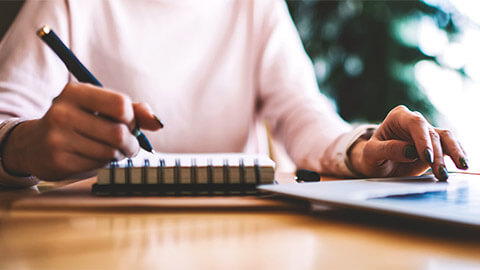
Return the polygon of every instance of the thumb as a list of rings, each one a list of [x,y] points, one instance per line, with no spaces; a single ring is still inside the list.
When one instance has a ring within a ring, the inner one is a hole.
[[[143,129],[152,130],[157,130],[163,128],[163,124],[159,118],[153,114],[153,112],[151,108],[148,104],[144,103],[133,103],[133,107],[135,116],[136,125],[139,127]]]
[[[383,141],[375,139],[370,139],[366,144],[364,148],[364,157],[369,164],[379,164],[386,160],[390,160],[396,162],[404,163],[408,163],[415,162],[418,158],[418,153],[414,145],[408,142],[399,140],[389,140]]]

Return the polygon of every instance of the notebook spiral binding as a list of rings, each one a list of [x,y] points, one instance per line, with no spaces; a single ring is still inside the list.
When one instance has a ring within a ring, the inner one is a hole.
[[[238,166],[231,167],[228,159],[224,159],[222,168],[213,166],[211,159],[207,160],[206,173],[207,179],[207,183],[199,183],[198,174],[198,169],[196,159],[192,158],[191,163],[188,167],[190,168],[190,183],[181,183],[182,175],[182,165],[180,159],[176,159],[173,169],[173,182],[166,179],[166,161],[160,158],[157,166],[152,167],[149,160],[145,158],[141,172],[141,176],[140,183],[133,183],[132,174],[132,170],[135,168],[131,159],[128,159],[125,167],[120,168],[117,161],[112,161],[109,166],[109,180],[108,184],[94,184],[92,188],[92,192],[97,195],[117,195],[122,196],[139,195],[143,196],[147,195],[158,196],[195,196],[200,195],[204,196],[221,195],[258,195],[262,193],[256,189],[257,185],[261,184],[261,169],[258,159],[254,160],[253,170],[255,183],[248,183],[246,178],[247,170],[243,159],[239,159],[238,170],[238,183],[233,183],[231,177],[231,170]],[[156,183],[148,183],[149,175],[149,169],[156,168]],[[215,181],[215,169],[221,169],[223,177],[222,181]],[[119,184],[115,182],[116,178],[123,170],[125,183]]]

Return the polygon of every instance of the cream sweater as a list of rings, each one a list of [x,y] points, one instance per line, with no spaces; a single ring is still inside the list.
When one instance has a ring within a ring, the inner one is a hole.
[[[304,50],[285,3],[279,0],[211,0],[207,1],[189,0],[58,0],[27,2],[0,45],[0,121],[0,141],[18,121],[42,117],[55,97],[70,80],[74,80],[58,57],[35,35],[36,29],[48,23],[106,88],[127,94],[136,102],[148,102],[165,124],[164,130],[146,134],[158,152],[267,152],[264,123],[268,124],[274,136],[283,143],[294,162],[299,166],[325,173],[331,173],[343,176],[352,174],[345,165],[345,151],[356,137],[351,127],[338,116],[328,100],[319,92],[311,62]],[[0,167],[0,184],[14,186],[34,185],[39,180],[34,177],[22,178],[9,175]]]

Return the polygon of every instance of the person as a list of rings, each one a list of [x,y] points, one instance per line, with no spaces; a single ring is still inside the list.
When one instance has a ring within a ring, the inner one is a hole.
[[[1,151],[0,184],[8,186],[33,186],[40,180],[60,180],[105,166],[110,160],[134,155],[140,147],[131,132],[135,124],[144,129],[155,150],[163,152],[267,152],[264,120],[268,125],[273,136],[284,144],[291,158],[299,167],[344,177],[417,175],[430,168],[438,179],[445,180],[448,176],[443,155],[449,155],[459,169],[468,168],[465,152],[450,131],[433,127],[422,115],[403,106],[395,107],[380,125],[362,125],[355,127],[347,123],[337,114],[327,98],[319,92],[311,62],[304,50],[285,3],[281,0],[247,1],[243,0],[181,1],[87,1],[53,0],[49,1],[27,1],[0,45],[0,131]],[[102,83],[104,88],[76,82],[56,55],[34,34],[43,24],[48,24]],[[158,117],[166,124],[163,130]]]

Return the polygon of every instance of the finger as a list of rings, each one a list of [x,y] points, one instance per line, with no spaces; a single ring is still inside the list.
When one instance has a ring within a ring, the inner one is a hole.
[[[114,122],[105,118],[93,115],[78,108],[67,106],[64,104],[60,104],[55,106],[52,119],[53,123],[61,123],[62,127],[67,127],[71,131],[99,142],[104,143],[118,150],[126,156],[133,156],[138,150],[138,142],[126,125],[118,122]]]
[[[121,153],[127,157],[130,157],[137,153],[139,148],[139,144],[136,138],[125,124],[117,123],[108,123],[103,124],[102,127],[101,137],[97,135],[91,138],[100,138],[100,141],[104,142],[116,149],[120,150]],[[89,130],[87,134],[97,134],[93,131]]]
[[[157,130],[163,128],[163,124],[161,120],[156,116],[154,115],[152,110],[150,106],[148,104],[144,103],[133,103],[133,108],[135,116],[136,123],[140,128],[150,130]]]
[[[430,135],[430,125],[419,112],[412,112],[408,114],[406,118],[404,116],[402,125],[406,126],[415,145],[418,153],[419,153],[422,160],[428,164],[433,164],[433,150],[432,141]]]
[[[458,146],[462,151],[465,156],[467,155],[467,153],[461,144],[461,142],[460,144],[457,140]]]
[[[458,146],[462,151],[464,155],[462,159],[461,157],[460,163],[461,162],[464,168],[467,169],[469,168],[468,162],[467,153],[463,147],[460,142],[457,141],[458,145]]]
[[[121,151],[109,145],[92,139],[81,135],[77,133],[72,134],[72,139],[75,143],[70,147],[70,152],[74,153],[85,158],[95,160],[101,163],[107,163],[113,160],[119,160],[125,157],[121,152]]]
[[[129,97],[123,94],[88,84],[80,83],[69,83],[62,92],[55,100],[54,102],[67,101],[78,106],[78,107],[90,112],[95,112],[103,116],[108,117],[122,123],[128,124],[132,122],[134,118],[132,103]]]
[[[433,128],[431,129],[430,130],[430,137],[432,142],[433,154],[433,163],[431,166],[432,170],[434,174],[439,180],[444,181],[448,179],[448,173],[446,169],[443,155],[443,151],[440,138],[440,136]]]
[[[444,154],[448,155],[459,169],[468,169],[468,164],[465,152],[460,144],[454,137],[451,131],[437,128],[436,131],[440,136],[441,143]]]
[[[364,150],[364,156],[366,160],[370,165],[379,166],[385,161],[389,160],[397,162],[406,163],[414,162],[418,160],[418,154],[414,146],[410,143],[405,141],[397,140],[388,140],[384,141],[373,139],[366,143]]]

